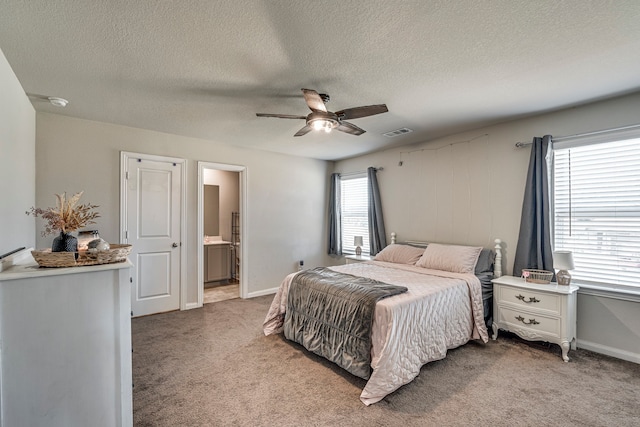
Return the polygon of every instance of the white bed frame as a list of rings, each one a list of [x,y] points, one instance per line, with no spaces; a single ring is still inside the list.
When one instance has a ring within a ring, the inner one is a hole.
[[[502,276],[502,262],[501,239],[494,239],[495,246],[493,248],[496,254],[494,265],[494,278],[498,278]],[[407,240],[401,243],[418,245],[422,246],[422,245],[426,246],[429,242]],[[391,244],[397,243],[397,235],[394,231],[391,234]]]

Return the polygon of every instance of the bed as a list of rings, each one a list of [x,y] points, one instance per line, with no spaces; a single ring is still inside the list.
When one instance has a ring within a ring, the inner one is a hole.
[[[350,372],[368,380],[360,396],[361,401],[367,405],[375,403],[416,377],[424,364],[444,358],[448,350],[462,345],[473,339],[487,342],[491,323],[491,278],[501,276],[500,240],[492,250],[477,247],[416,242],[397,243],[392,233],[392,243],[377,255],[374,260],[309,271],[311,275],[317,274],[373,281],[371,286],[392,287],[395,294],[380,297],[373,305],[370,330],[365,333],[370,340],[367,349],[367,373],[352,369],[353,358],[359,357],[354,345],[337,342],[336,334],[327,332],[324,324],[320,329],[306,322],[295,324],[300,301],[306,298],[295,297],[308,286],[300,282],[305,274],[293,273],[284,278],[273,300],[263,326],[265,335],[284,333],[286,338],[301,344],[311,351],[333,361]],[[344,311],[343,306],[338,309],[327,306],[316,310],[310,317]],[[352,324],[353,318],[341,324],[338,330]],[[323,349],[325,345],[337,345],[337,348]],[[326,355],[337,355],[337,361]],[[359,317],[362,311],[356,311],[355,317]],[[345,336],[352,335],[348,329]],[[314,335],[309,338],[309,329]]]

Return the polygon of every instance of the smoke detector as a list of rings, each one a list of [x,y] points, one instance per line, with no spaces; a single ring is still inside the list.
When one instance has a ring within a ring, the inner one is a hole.
[[[63,108],[67,106],[68,102],[68,100],[62,98],[56,97],[47,97],[48,101],[54,106]]]
[[[25,93],[29,98],[33,100],[45,101],[56,107],[64,108],[68,105],[69,101],[63,98],[51,96],[37,94],[31,93]]]

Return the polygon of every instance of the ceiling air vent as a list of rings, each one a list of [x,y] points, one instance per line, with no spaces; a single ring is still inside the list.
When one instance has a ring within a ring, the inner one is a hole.
[[[384,133],[383,135],[390,138],[398,136],[404,134],[412,132],[412,130],[407,128],[401,128],[396,130]]]

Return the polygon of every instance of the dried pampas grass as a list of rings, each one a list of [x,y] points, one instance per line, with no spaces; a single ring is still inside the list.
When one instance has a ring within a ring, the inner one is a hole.
[[[56,194],[57,201],[55,209],[53,207],[42,209],[33,207],[25,214],[40,217],[46,221],[45,230],[41,233],[44,236],[58,232],[69,233],[85,227],[90,224],[95,224],[94,219],[100,217],[99,213],[92,211],[99,205],[87,204],[78,204],[83,192],[76,193],[71,197],[67,199],[66,192],[61,194]]]

